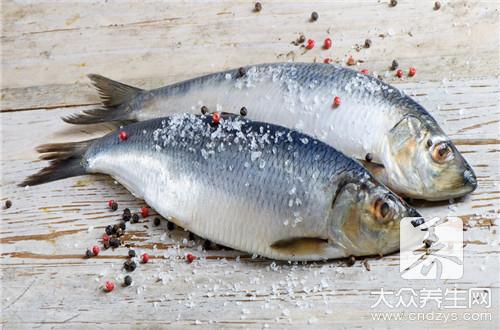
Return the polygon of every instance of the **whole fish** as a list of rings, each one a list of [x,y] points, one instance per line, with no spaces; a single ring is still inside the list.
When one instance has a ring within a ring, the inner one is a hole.
[[[143,199],[161,215],[171,218],[178,225],[200,236],[229,247],[275,259],[298,260],[314,260],[390,253],[398,250],[400,221],[404,217],[419,217],[418,213],[376,180],[359,164],[327,145],[306,135],[276,125],[250,121],[237,116],[223,115],[219,123],[214,123],[211,116],[197,116],[190,114],[177,114],[169,117],[140,122],[126,126],[121,134],[117,131],[98,139],[82,142],[44,145],[38,148],[42,159],[51,159],[53,164],[23,181],[22,185],[32,185],[89,173],[103,173],[112,176],[136,196]],[[421,224],[424,219],[416,218],[414,226]]]
[[[401,195],[418,199],[443,200],[462,196],[473,191],[477,186],[475,174],[459,152],[431,115],[418,103],[397,89],[373,77],[349,69],[327,64],[284,63],[257,65],[208,75],[160,88],[147,91],[119,83],[97,75],[89,75],[102,97],[104,107],[64,118],[68,123],[83,124],[112,121],[137,121],[160,117],[179,111],[199,113],[201,108],[211,112],[246,113],[249,119],[272,123],[299,130],[329,144],[350,157],[363,161],[365,166],[382,182]],[[336,96],[341,104],[336,106],[332,103]]]

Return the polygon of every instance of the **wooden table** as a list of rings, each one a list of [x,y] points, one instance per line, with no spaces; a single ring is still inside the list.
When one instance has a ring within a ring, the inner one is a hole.
[[[64,328],[183,327],[199,325],[210,328],[239,327],[243,328],[366,327],[465,327],[498,328],[499,268],[498,220],[500,195],[499,150],[499,4],[495,1],[443,1],[440,10],[433,10],[434,1],[402,1],[394,8],[385,1],[368,0],[305,2],[263,1],[261,12],[253,12],[253,1],[160,2],[118,1],[2,1],[2,89],[1,96],[2,163],[1,200],[12,200],[12,208],[1,210],[1,323],[4,328]],[[294,265],[251,257],[236,251],[215,250],[202,252],[185,241],[187,233],[181,231],[167,232],[165,224],[154,228],[152,218],[128,228],[126,238],[138,252],[148,252],[153,259],[133,272],[134,286],[126,288],[118,287],[111,293],[104,293],[101,288],[106,279],[123,280],[122,264],[128,249],[105,250],[97,258],[82,258],[87,248],[97,243],[106,225],[116,223],[120,212],[109,212],[105,202],[113,197],[122,207],[139,208],[144,204],[106,176],[78,177],[27,189],[16,187],[18,182],[44,165],[32,150],[39,143],[85,139],[109,131],[110,126],[67,126],[59,117],[95,107],[100,101],[85,75],[95,72],[142,88],[152,88],[199,75],[248,64],[285,61],[322,61],[326,56],[344,64],[350,55],[363,62],[357,68],[376,72],[420,101],[436,118],[474,168],[480,184],[474,194],[452,204],[421,204],[418,209],[427,216],[459,215],[465,224],[464,276],[458,280],[403,280],[399,273],[398,254],[368,260],[372,270],[367,271],[360,260],[351,268],[343,261]],[[397,291],[401,288],[467,290],[475,287],[491,290],[494,306],[487,308],[441,310],[431,303],[421,308],[370,307],[376,302],[380,289]],[[406,317],[412,312],[457,312],[458,320],[412,321]],[[417,67],[417,76],[398,80],[388,68],[394,58],[405,71],[411,66]],[[404,321],[374,321],[373,312],[406,312]],[[317,47],[307,52],[291,43],[302,33],[316,41]],[[469,313],[491,312],[493,321],[464,321]],[[182,258],[187,251],[202,257],[191,265]],[[329,36],[333,41],[332,50],[321,50],[322,41]],[[318,22],[308,22],[312,10],[320,13]],[[373,43],[369,49],[361,47],[368,37]]]

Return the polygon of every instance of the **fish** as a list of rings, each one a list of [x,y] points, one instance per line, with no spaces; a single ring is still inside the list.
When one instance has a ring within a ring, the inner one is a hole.
[[[117,82],[98,75],[89,76],[101,96],[103,107],[62,118],[70,124],[87,124],[105,122],[133,122],[166,116],[178,111],[194,113],[207,110],[211,112],[246,113],[249,119],[276,124],[300,131],[327,143],[348,156],[359,160],[378,180],[403,197],[436,201],[462,197],[474,191],[478,185],[474,171],[431,115],[418,103],[400,90],[373,77],[350,69],[330,64],[312,63],[278,63],[254,65],[207,75],[152,90],[144,90]],[[336,97],[340,105],[331,104]]]
[[[347,157],[330,146],[305,134],[277,125],[249,120],[235,115],[223,115],[216,121],[212,115],[174,114],[167,117],[133,123],[100,138],[86,141],[43,145],[37,148],[41,159],[50,160],[50,165],[23,181],[20,186],[40,184],[74,176],[96,173],[109,175],[163,216],[199,236],[224,246],[277,260],[319,260],[368,255],[385,255],[399,250],[399,224],[403,218],[411,218],[415,227],[424,221],[417,211],[379,182],[357,162]]]

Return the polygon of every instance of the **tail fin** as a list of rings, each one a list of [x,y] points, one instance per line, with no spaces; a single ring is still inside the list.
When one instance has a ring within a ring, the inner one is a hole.
[[[88,110],[83,111],[81,114],[77,114],[62,118],[64,122],[74,124],[90,124],[114,121],[132,121],[127,117],[131,114],[120,107],[120,106],[129,101],[143,90],[135,87],[118,82],[96,74],[90,74],[88,76],[97,90],[104,108]]]
[[[49,165],[38,172],[26,178],[19,186],[31,186],[85,174],[86,170],[84,166],[85,162],[83,155],[95,139],[85,141],[55,144],[47,144],[37,147],[37,151],[41,154],[40,159],[51,161]]]

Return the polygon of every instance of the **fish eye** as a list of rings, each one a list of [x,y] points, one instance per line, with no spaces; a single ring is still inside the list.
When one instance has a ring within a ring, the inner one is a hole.
[[[392,218],[392,210],[390,205],[386,200],[382,198],[378,198],[375,202],[374,205],[374,209],[376,217],[380,222],[385,223],[391,220]]]
[[[428,139],[427,142],[427,146],[430,147],[434,144],[433,143],[432,139]]]
[[[451,149],[450,145],[446,142],[441,142],[434,147],[431,153],[432,159],[438,163],[442,163],[448,160],[452,159],[453,155],[452,149]]]

